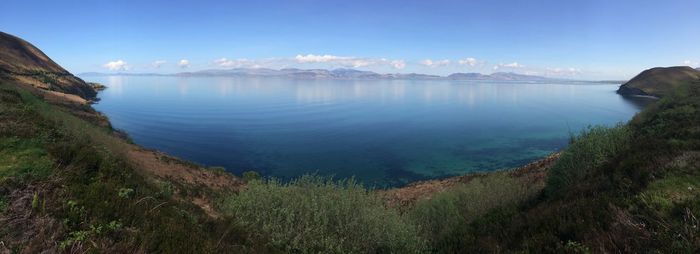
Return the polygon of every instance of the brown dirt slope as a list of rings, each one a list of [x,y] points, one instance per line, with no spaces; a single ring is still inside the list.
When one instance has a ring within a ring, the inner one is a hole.
[[[20,83],[52,91],[76,95],[86,100],[95,99],[96,93],[92,87],[81,79],[73,75],[52,60],[40,50],[27,41],[6,33],[0,31],[0,78],[8,80],[13,80]]]
[[[167,181],[175,184],[177,191],[177,197],[190,202],[202,208],[207,214],[213,217],[218,217],[219,215],[214,208],[216,201],[216,193],[224,193],[237,192],[244,188],[245,184],[243,180],[229,173],[207,169],[154,150],[149,150],[136,145],[127,145],[126,154],[131,163],[143,173],[154,178],[159,181]]]

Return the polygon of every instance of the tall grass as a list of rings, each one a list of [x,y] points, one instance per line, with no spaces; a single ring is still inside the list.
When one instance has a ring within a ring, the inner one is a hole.
[[[428,240],[433,252],[452,253],[461,251],[471,238],[468,231],[470,223],[495,209],[508,206],[515,206],[533,197],[542,189],[542,185],[533,185],[523,179],[517,179],[502,173],[494,173],[478,177],[466,184],[458,186],[444,192],[440,193],[429,199],[418,202],[407,214],[413,223],[419,226],[421,236]]]
[[[42,214],[61,223],[61,232],[41,231],[39,235],[32,235],[32,242],[45,243],[41,248],[49,252],[66,251],[122,253],[139,252],[187,253],[214,253],[226,248],[235,248],[238,243],[237,229],[230,227],[225,228],[210,224],[209,218],[199,209],[193,205],[177,201],[168,195],[150,179],[136,171],[123,154],[124,143],[116,137],[112,136],[109,129],[98,127],[70,114],[60,107],[49,105],[25,90],[0,88],[0,153],[0,210],[6,210],[7,204],[13,202],[6,194],[31,186],[35,187],[30,203],[32,210],[41,210]],[[17,220],[0,228],[0,239],[7,239],[19,232],[36,227],[45,227],[44,220],[35,220],[27,217],[0,213],[0,219]],[[21,250],[29,239],[17,235],[16,241],[6,241],[9,247]],[[10,182],[5,179],[21,179]]]
[[[599,168],[613,157],[629,148],[631,143],[631,131],[627,125],[619,124],[613,127],[609,127],[597,126],[589,128],[577,136],[573,137],[570,145],[567,149],[563,151],[561,156],[555,165],[549,171],[545,192],[550,196],[557,196],[568,191],[570,187],[576,183],[580,182],[594,170]]]
[[[226,199],[223,205],[223,210],[234,216],[234,220],[242,226],[259,233],[260,238],[269,240],[270,245],[285,252],[304,253],[414,253],[421,252],[424,246],[423,242],[418,235],[417,229],[400,216],[397,211],[385,207],[380,199],[352,180],[337,181],[319,176],[306,175],[287,183],[282,183],[274,179],[265,181],[250,181],[247,190]]]
[[[22,90],[18,90],[25,105],[37,113],[43,120],[51,123],[50,126],[54,128],[63,135],[71,135],[97,146],[96,148],[124,157],[127,149],[127,143],[112,133],[112,129],[104,127],[100,127],[58,108],[48,104],[27,91]]]

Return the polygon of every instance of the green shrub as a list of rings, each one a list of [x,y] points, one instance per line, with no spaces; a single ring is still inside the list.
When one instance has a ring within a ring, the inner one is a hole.
[[[543,186],[534,186],[526,181],[514,178],[502,173],[494,173],[477,177],[466,184],[460,185],[435,195],[432,198],[420,201],[411,209],[407,212],[407,216],[419,227],[421,234],[430,244],[434,252],[458,252],[463,249],[470,237],[467,229],[470,223],[496,208],[517,205],[531,198],[541,190]]]
[[[353,179],[335,182],[330,179],[317,176],[307,175],[285,184],[275,180],[249,182],[247,190],[226,199],[223,205],[223,210],[234,216],[234,220],[242,226],[259,233],[261,239],[268,239],[270,245],[285,252],[304,253],[414,253],[422,251],[423,242],[418,236],[416,228],[408,223],[395,211],[384,207],[383,203],[374,195],[358,184]]]
[[[258,173],[254,171],[247,171],[242,173],[242,178],[247,182],[258,180],[261,180],[261,175]]]
[[[546,193],[550,196],[558,196],[565,192],[573,185],[581,181],[592,173],[592,171],[600,167],[614,156],[624,151],[630,147],[630,128],[626,125],[619,124],[610,128],[601,126],[591,127],[584,131],[577,137],[572,137],[572,142],[568,148],[562,152],[561,156],[549,172],[546,187]]]
[[[208,171],[209,170],[219,173],[225,173],[227,172],[225,168],[220,166],[211,166],[213,167],[208,167]]]
[[[32,210],[34,210],[36,211],[39,205],[39,197],[38,192],[35,192],[33,196],[31,206],[32,206]]]
[[[9,203],[8,199],[3,195],[0,194],[0,213],[4,212],[7,207],[8,207]]]
[[[584,245],[580,243],[573,241],[568,241],[564,246],[563,250],[567,253],[578,254],[586,254],[591,253],[590,249]]]
[[[171,182],[167,181],[163,181],[158,183],[160,191],[159,194],[163,196],[164,197],[171,197],[173,194],[175,190],[175,188],[173,184]]]
[[[129,198],[132,194],[135,191],[131,188],[120,188],[118,191],[118,197],[123,198]]]

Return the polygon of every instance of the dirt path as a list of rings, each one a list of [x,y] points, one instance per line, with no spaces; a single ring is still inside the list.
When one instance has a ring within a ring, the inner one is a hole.
[[[236,177],[229,173],[211,170],[186,162],[158,151],[149,150],[135,145],[129,145],[126,152],[127,157],[134,165],[137,169],[162,181],[168,181],[180,187],[179,193],[176,198],[184,199],[200,207],[209,215],[213,217],[218,217],[218,214],[214,208],[216,202],[211,194],[218,193],[237,192],[243,188],[245,184],[240,178]],[[204,190],[202,191],[190,191],[192,190]]]

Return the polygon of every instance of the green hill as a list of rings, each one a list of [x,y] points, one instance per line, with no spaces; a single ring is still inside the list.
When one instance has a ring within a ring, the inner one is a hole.
[[[96,96],[96,92],[85,82],[67,71],[53,61],[40,50],[28,42],[12,35],[6,33],[0,32],[0,78],[30,85],[47,90],[77,95],[87,100],[92,99]]]
[[[699,80],[700,78],[700,71],[686,66],[679,66],[677,67],[659,67],[646,70],[639,74],[629,81],[624,84],[619,88],[618,93],[624,95],[643,95],[660,97],[665,95],[680,85]]]

